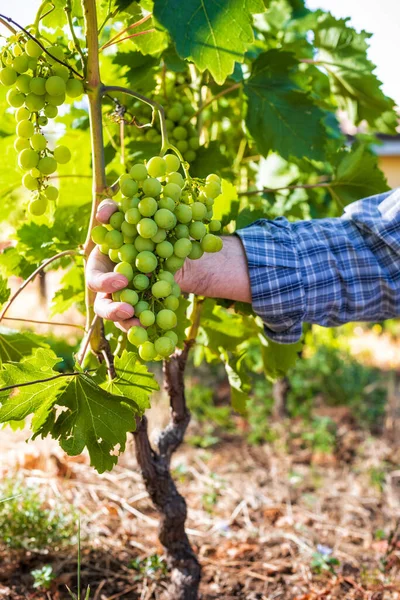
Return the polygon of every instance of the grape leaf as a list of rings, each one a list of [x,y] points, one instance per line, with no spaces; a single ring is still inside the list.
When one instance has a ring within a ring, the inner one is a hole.
[[[183,343],[186,338],[185,332],[188,327],[192,324],[187,315],[188,308],[190,303],[189,300],[183,297],[180,297],[179,302],[179,308],[175,311],[177,318],[177,325],[174,330],[178,337],[178,346],[182,348]]]
[[[256,142],[261,153],[266,157],[271,150],[277,151],[283,158],[296,157],[306,157],[310,159],[321,159],[324,155],[324,136],[325,130],[322,124],[324,113],[314,102],[310,95],[300,87],[294,79],[294,70],[298,63],[294,56],[290,53],[276,50],[271,50],[260,55],[254,63],[251,76],[244,86],[248,99],[248,107],[246,122],[249,131]]]
[[[121,357],[115,356],[115,367],[117,375],[115,379],[107,381],[100,386],[112,394],[125,397],[135,401],[142,415],[146,409],[150,407],[150,403],[149,398],[152,392],[160,389],[156,381],[153,374],[148,371],[146,366],[139,361],[136,353],[124,350]]]
[[[168,47],[168,37],[165,31],[156,30],[155,27],[154,18],[152,17],[140,25],[135,26],[134,33],[136,34],[148,31],[152,31],[143,35],[126,40],[127,43],[132,45],[135,49],[139,51],[144,55],[158,55]],[[130,11],[132,15],[132,19],[129,20],[128,25],[132,25],[140,20],[143,16],[143,10],[137,5],[136,9]],[[148,9],[151,14],[153,11],[152,2]]]
[[[128,398],[114,395],[103,389],[88,375],[81,373],[68,379],[67,384],[57,398],[57,404],[65,409],[55,420],[51,425],[51,435],[60,442],[61,447],[70,455],[79,455],[86,447],[89,453],[91,465],[100,473],[112,469],[118,460],[118,455],[125,450],[127,433],[134,431],[136,426],[135,417],[141,413],[135,402]],[[46,432],[46,422],[42,431]]]
[[[83,267],[74,265],[66,272],[60,281],[60,288],[55,292],[50,309],[50,315],[60,314],[72,307],[76,305],[81,308],[84,302],[84,286],[85,288]]]
[[[148,55],[144,56],[139,52],[123,52],[119,51],[112,60],[113,64],[124,68],[122,72],[123,77],[125,77],[130,87],[131,87],[137,91],[146,93],[152,91],[154,88],[156,83],[155,79],[156,67],[159,61],[153,57]]]
[[[232,407],[239,413],[244,413],[246,409],[246,404],[249,397],[249,393],[251,389],[250,381],[247,368],[243,366],[243,361],[244,355],[230,358],[225,361],[225,368],[230,386]]]
[[[11,291],[8,287],[7,282],[7,280],[0,275],[0,306],[4,304],[8,299],[10,295]]]
[[[394,109],[395,103],[381,91],[381,83],[374,73],[375,66],[367,57],[369,33],[362,31],[358,33],[348,25],[349,19],[335,19],[331,14],[322,14],[318,20],[315,32],[315,45],[319,50],[317,60],[322,62],[330,78],[332,91],[337,100],[340,108],[346,111],[352,121],[357,124],[365,120],[376,130],[382,133],[395,134],[398,123],[398,118]]]
[[[229,223],[237,217],[239,206],[239,200],[237,191],[234,185],[225,179],[222,179],[222,192],[215,200],[213,207],[213,218],[221,221],[225,225]]]
[[[29,332],[24,333],[3,327],[0,327],[0,362],[17,361],[32,354],[33,350],[40,348],[48,348],[48,344],[41,337]]]
[[[208,69],[218,84],[223,84],[227,77],[233,73],[235,62],[243,62],[245,52],[254,39],[252,25],[252,13],[264,12],[264,6],[261,0],[226,0],[222,3],[217,0],[164,0],[157,0],[154,7],[154,15],[158,22],[168,30],[176,46],[177,52],[182,58],[192,60],[201,71]]]
[[[377,157],[369,151],[367,147],[363,145],[355,145],[351,150],[343,152],[336,171],[336,176],[331,189],[333,197],[343,206],[348,204],[353,201],[389,190],[384,174],[379,169]]]
[[[191,165],[191,174],[197,177],[204,178],[212,172],[221,175],[230,165],[228,158],[223,154],[222,154],[219,142],[215,141],[211,141],[207,147],[201,146],[196,152],[196,159]]]
[[[265,337],[263,333],[260,333],[259,337],[261,345],[261,351],[265,374],[271,381],[284,377],[288,371],[296,362],[302,349],[303,343],[300,341],[294,344],[279,344]]]
[[[33,356],[25,358],[20,362],[13,362],[5,363],[0,373],[0,401],[2,404],[0,410],[0,423],[22,420],[30,414],[34,414],[32,425],[33,430],[40,426],[47,418],[51,409],[57,401],[57,395],[65,384],[65,380],[54,370],[54,366],[59,363],[59,359],[54,352],[48,349],[37,348]],[[17,393],[13,390],[1,391],[2,387],[29,383],[34,381],[37,383],[17,388]],[[59,377],[52,380],[48,380],[53,377]]]

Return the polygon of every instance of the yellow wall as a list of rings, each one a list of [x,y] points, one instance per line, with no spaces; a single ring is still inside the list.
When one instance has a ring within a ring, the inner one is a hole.
[[[379,165],[382,170],[385,174],[388,181],[388,185],[392,188],[400,187],[400,156],[379,156]]]

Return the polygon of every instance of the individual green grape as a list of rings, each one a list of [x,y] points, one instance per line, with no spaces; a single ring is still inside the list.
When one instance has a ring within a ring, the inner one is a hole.
[[[208,183],[212,181],[213,182],[217,182],[215,183],[221,184],[221,180],[219,176],[216,174],[212,174],[214,173],[210,174],[206,177],[206,182]]]
[[[125,262],[119,262],[114,268],[114,272],[118,273],[124,276],[128,279],[128,282],[133,280],[134,273],[132,267],[129,263]]]
[[[174,231],[174,235],[175,235],[177,239],[189,238],[189,228],[185,225],[180,223],[175,227]]]
[[[51,95],[47,93],[46,92],[45,99],[49,104],[56,106],[60,106],[64,104],[65,102],[66,97],[65,93],[60,95],[54,96]]]
[[[206,198],[205,203],[205,205],[209,208],[211,208],[214,204],[214,199],[210,198]]]
[[[167,234],[165,230],[163,229],[158,229],[157,234],[150,239],[156,244],[162,242],[166,239]]]
[[[38,168],[37,167],[33,167],[30,171],[30,175],[35,178],[37,179],[41,178],[41,174]]]
[[[54,75],[58,76],[62,79],[63,79],[66,84],[68,80],[70,72],[68,68],[64,65],[62,65],[58,64],[54,66],[52,70]]]
[[[174,254],[179,257],[182,258],[186,258],[190,253],[192,249],[192,243],[189,239],[185,238],[183,238],[176,241],[173,247]]]
[[[35,191],[39,188],[39,184],[36,178],[32,177],[30,173],[26,173],[23,177],[22,182],[24,187],[29,190],[31,191]]]
[[[138,191],[138,186],[137,182],[132,179],[128,179],[120,180],[120,189],[122,194],[127,197],[133,197]]]
[[[134,165],[133,165],[131,169],[130,170],[130,176],[137,181],[142,181],[146,179],[148,175],[147,170],[145,165],[138,163]]]
[[[24,53],[19,56],[15,57],[12,63],[12,67],[17,73],[21,74],[27,71],[29,67],[28,56]]]
[[[117,291],[112,293],[112,300],[115,302],[120,302],[121,294],[121,290]],[[110,253],[113,252],[115,251],[113,250],[112,252],[110,249]],[[112,259],[110,255],[111,261]]]
[[[21,107],[24,103],[25,99],[25,95],[21,93],[14,89],[11,89],[7,92],[6,99],[9,105],[15,108],[17,108]]]
[[[25,170],[28,170],[32,168],[37,166],[39,161],[39,155],[33,149],[27,148],[21,151],[18,156],[18,163],[20,167]]]
[[[38,95],[31,93],[30,93],[26,96],[25,101],[25,106],[32,112],[37,112],[41,110],[42,110],[45,105],[45,100],[43,96]]]
[[[185,160],[190,163],[193,163],[195,160],[197,156],[196,152],[193,150],[189,149],[185,152],[184,156]]]
[[[126,289],[121,292],[120,299],[120,301],[125,302],[133,306],[134,306],[138,303],[139,299],[139,297],[136,291],[130,289]]]
[[[149,327],[155,323],[155,313],[150,310],[144,310],[139,316],[139,320],[141,324],[145,327]]]
[[[123,212],[127,212],[129,209],[133,208],[137,208],[139,203],[139,198],[135,197],[123,197],[121,201],[121,208]]]
[[[177,185],[182,189],[185,185],[185,181],[180,173],[175,172],[171,172],[167,177],[167,182],[169,183],[173,183]]]
[[[141,312],[148,309],[149,307],[149,303],[143,300],[140,300],[135,307],[135,316],[140,316]]]
[[[200,143],[198,137],[191,137],[189,140],[189,146],[191,150],[195,151],[199,149],[200,145]]]
[[[204,190],[205,194],[209,197],[214,199],[221,194],[221,185],[216,181],[209,180],[209,182],[205,184]]]
[[[173,273],[177,271],[182,267],[184,263],[184,259],[176,256],[177,255],[173,255],[166,259],[165,264],[165,269]]]
[[[195,239],[196,240],[201,240],[207,232],[206,227],[201,221],[195,221],[190,224],[189,230],[191,237]]]
[[[192,260],[196,260],[200,258],[204,253],[201,246],[200,242],[196,241],[195,241],[193,242],[192,243],[192,249],[189,255],[188,254],[188,258]]]
[[[45,86],[46,92],[51,96],[60,96],[66,92],[66,84],[64,80],[60,77],[55,75],[49,77],[46,81]]]
[[[167,166],[164,158],[157,156],[150,158],[146,166],[149,176],[155,178],[162,177],[165,175]]]
[[[18,76],[16,83],[16,88],[21,92],[27,95],[30,91],[30,84],[31,76],[30,76],[26,74],[23,74]]]
[[[29,119],[31,115],[30,111],[26,108],[22,106],[23,107],[18,108],[15,113],[15,118],[17,122],[19,122],[25,120],[29,120]]]
[[[174,331],[170,330],[171,331],[167,331],[164,333],[164,337],[169,337],[167,338],[171,339],[174,344],[174,346],[176,346],[178,342],[178,337],[176,333]]]
[[[44,192],[48,200],[54,201],[57,200],[59,193],[58,189],[54,186],[47,186]]]
[[[41,173],[45,175],[49,175],[53,173],[57,170],[57,162],[51,157],[47,156],[40,159],[37,166]]]
[[[136,225],[138,224],[142,217],[142,216],[138,208],[130,208],[125,214],[125,220],[130,224]]]
[[[30,138],[34,133],[34,127],[31,121],[27,120],[22,120],[17,123],[16,130],[16,132],[19,137]]]
[[[185,127],[181,126],[176,126],[172,133],[176,140],[186,140],[187,136],[188,138],[188,133]]]
[[[165,308],[170,310],[175,311],[178,309],[179,305],[179,300],[176,296],[172,295],[170,295],[165,298],[164,303]]]
[[[182,117],[184,113],[184,110],[182,104],[178,103],[176,103],[167,111],[166,116],[173,121],[179,121]]]
[[[71,153],[69,149],[65,146],[63,145],[62,145],[55,147],[53,155],[55,160],[60,164],[64,164],[68,163],[71,159]]]
[[[28,56],[32,58],[38,58],[42,55],[43,51],[39,44],[34,41],[33,39],[29,39],[25,44],[25,51]]]
[[[131,224],[124,220],[122,224],[121,225],[121,230],[124,235],[125,236],[132,237],[133,240],[137,235],[137,230],[135,225]]]
[[[187,223],[191,222],[192,218],[192,210],[190,206],[183,204],[181,204],[176,207],[175,212],[176,217],[179,222],[184,224]]]
[[[123,236],[124,244],[134,244],[135,237],[134,236],[130,236],[123,233]]]
[[[157,355],[154,344],[153,343],[149,341],[145,341],[144,343],[139,346],[139,355],[142,360],[146,361],[150,361],[154,359]]]
[[[137,250],[133,244],[125,244],[119,248],[118,251],[119,260],[123,262],[127,262],[131,264],[133,264],[138,254]]]
[[[164,241],[156,245],[156,252],[160,257],[164,258],[168,258],[173,255],[174,248],[172,244],[166,240],[164,240]]]
[[[100,245],[104,243],[107,232],[106,228],[100,225],[101,226],[96,226],[92,229],[91,234],[91,238],[94,243]]]
[[[41,151],[45,149],[47,145],[47,141],[45,137],[45,136],[40,133],[35,133],[31,136],[27,137],[31,137],[30,142],[33,149],[37,151]],[[20,123],[24,123],[23,121]]]
[[[110,248],[108,252],[109,258],[116,264],[120,262],[119,254],[119,250],[117,249]]]
[[[176,146],[181,153],[184,154],[187,152],[188,148],[188,144],[187,140],[179,140],[176,144]]]
[[[175,202],[171,199],[173,198],[166,197],[162,197],[158,202],[158,207],[160,208],[164,208],[170,210],[172,213],[175,209]]]
[[[150,273],[154,271],[157,267],[158,261],[155,255],[149,251],[143,251],[138,254],[135,261],[135,264],[138,270],[143,273]]]
[[[146,251],[153,252],[156,246],[154,242],[150,239],[146,238],[141,238],[143,237],[139,236],[135,238],[134,244],[136,249],[140,252]]]
[[[147,196],[142,199],[138,204],[138,208],[141,214],[145,217],[150,217],[154,215],[157,210],[158,206],[157,202],[153,197]]]
[[[115,249],[119,249],[123,244],[123,237],[120,231],[112,230],[107,232],[105,236],[104,243],[110,248]]]
[[[221,222],[217,220],[212,220],[209,224],[209,230],[212,232],[218,232],[221,228]]]
[[[27,138],[23,138],[17,137],[15,141],[14,142],[14,149],[18,152],[19,152],[27,148],[30,148],[30,143],[28,139]]]
[[[48,120],[46,116],[40,115],[39,115],[37,119],[37,122],[39,126],[43,127],[47,125],[48,124]]]
[[[57,107],[51,104],[45,105],[44,112],[47,118],[53,118],[57,117],[58,113],[58,111]]]
[[[201,246],[202,250],[209,253],[213,253],[218,252],[222,249],[223,245],[222,238],[218,237],[211,233],[207,233],[203,238],[201,242]]]
[[[142,327],[138,326],[134,326],[129,329],[128,334],[127,336],[130,343],[137,347],[141,345],[148,340],[148,336],[147,331]],[[136,314],[136,309],[135,312]]]
[[[157,225],[153,219],[149,218],[144,218],[140,220],[137,226],[137,230],[140,236],[144,238],[149,239],[156,235],[158,229]]]
[[[169,282],[161,280],[158,280],[153,284],[151,289],[152,293],[152,295],[156,298],[165,298],[170,295],[172,288],[171,284]]]
[[[65,61],[65,56],[63,51],[61,47],[55,45],[48,48],[47,47],[47,51],[49,54],[47,57],[48,62],[53,65],[58,64],[59,64],[58,61],[66,62]],[[57,61],[52,58],[52,57],[54,57],[58,59],[59,60]]]
[[[169,230],[174,228],[176,224],[176,220],[177,220],[175,216],[172,212],[167,209],[162,209],[157,210],[154,216],[154,219],[158,226],[164,229]]]
[[[84,93],[84,88],[82,82],[79,80],[74,78],[70,78],[66,83],[66,95],[69,97],[74,99],[79,97],[80,96]]]
[[[170,173],[178,171],[180,167],[180,161],[178,157],[176,155],[172,154],[168,154],[164,156],[164,158],[166,165],[166,173]]]
[[[108,252],[109,250],[107,244],[104,243],[104,244],[99,245],[99,249],[102,254],[108,256]]]
[[[143,191],[146,195],[147,196],[153,197],[157,196],[161,193],[162,189],[162,185],[158,180],[158,179],[153,178],[149,178],[144,181],[143,180],[142,187]]]
[[[181,196],[182,192],[180,186],[174,183],[167,183],[164,187],[163,191],[163,195],[166,197],[170,197],[171,198],[176,202],[178,202]]]
[[[173,342],[170,338],[163,336],[157,339],[156,339],[154,344],[157,354],[164,358],[168,357],[174,352],[175,346]]]
[[[156,322],[159,327],[164,330],[169,330],[174,328],[177,324],[177,318],[176,314],[172,311],[168,309],[162,309],[157,313],[156,318]]]
[[[168,271],[160,271],[158,274],[158,279],[160,280],[169,282],[171,285],[172,286],[175,282],[175,280],[173,274]]]
[[[148,277],[143,274],[139,274],[134,277],[133,282],[134,287],[140,291],[143,291],[149,287],[150,281]]]
[[[201,221],[206,218],[207,213],[207,209],[205,205],[200,202],[195,202],[191,205],[193,218],[196,221]]]
[[[29,212],[34,216],[41,216],[46,212],[47,206],[47,202],[46,198],[41,195],[39,197],[34,199],[30,201],[28,208]]]
[[[112,227],[112,228],[120,231],[121,229],[122,223],[125,223],[124,214],[118,211],[111,215],[110,220],[109,218],[109,223]]]
[[[10,66],[6,66],[0,70],[0,80],[1,84],[7,87],[14,85],[17,79],[18,75],[16,71]]]

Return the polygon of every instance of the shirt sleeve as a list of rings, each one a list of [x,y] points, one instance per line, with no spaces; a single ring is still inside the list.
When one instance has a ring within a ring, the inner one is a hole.
[[[292,343],[301,339],[303,322],[313,323],[329,327],[356,321],[379,321],[400,316],[400,189],[361,200],[346,207],[343,217],[302,221],[291,223],[285,218],[270,220],[262,219],[237,232],[243,244],[247,257],[251,285],[253,309],[264,321],[266,334],[272,339],[280,343]]]

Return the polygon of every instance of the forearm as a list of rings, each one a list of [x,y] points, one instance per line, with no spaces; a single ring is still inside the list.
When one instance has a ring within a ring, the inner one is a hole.
[[[242,243],[237,236],[223,236],[224,245],[222,250],[214,255],[206,253],[198,260],[186,260],[183,268],[174,276],[184,292],[215,298],[222,298],[251,303],[251,289],[246,255]]]

